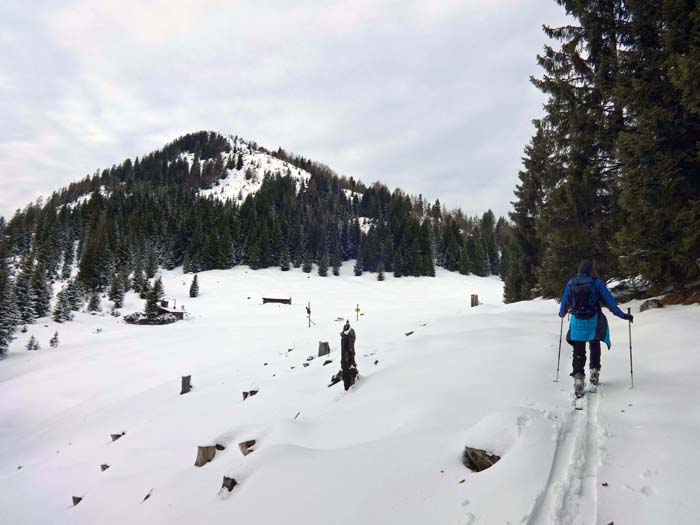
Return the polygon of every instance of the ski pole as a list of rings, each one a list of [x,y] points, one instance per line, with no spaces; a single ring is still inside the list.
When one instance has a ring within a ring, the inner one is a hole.
[[[632,388],[634,388],[633,371],[632,347],[631,324],[631,320],[628,319],[629,337],[630,364],[631,387]],[[628,315],[631,315],[631,308],[628,307]]]
[[[560,330],[559,347],[557,364],[556,377],[554,381],[554,382],[558,382],[558,378],[560,366],[561,346],[562,341],[563,325],[564,319],[562,316],[561,321]]]

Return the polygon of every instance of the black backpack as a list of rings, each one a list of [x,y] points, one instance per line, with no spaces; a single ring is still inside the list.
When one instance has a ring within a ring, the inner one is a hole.
[[[571,311],[577,318],[584,319],[588,319],[594,316],[599,310],[598,300],[594,285],[594,280],[591,276],[585,275],[581,275],[571,280],[569,294],[569,306]]]

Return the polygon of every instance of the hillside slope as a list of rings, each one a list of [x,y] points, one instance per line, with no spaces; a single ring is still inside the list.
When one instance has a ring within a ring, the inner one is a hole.
[[[638,314],[634,326],[635,390],[629,390],[627,324],[612,318],[613,350],[603,354],[602,388],[583,413],[571,411],[568,348],[563,348],[560,383],[554,383],[559,325],[553,300],[501,305],[502,282],[495,278],[477,278],[438,270],[436,279],[350,277],[345,266],[341,278],[327,279],[293,270],[281,281],[277,270],[236,269],[200,273],[202,296],[191,300],[187,294],[191,277],[178,270],[163,273],[166,290],[193,318],[165,327],[128,326],[111,317],[79,314],[75,322],[61,325],[42,319],[14,343],[0,370],[0,521],[4,524],[74,523],[129,524],[187,523],[424,524],[580,523],[695,524],[699,509],[693,484],[700,460],[692,451],[700,431],[700,419],[692,396],[699,368],[697,306],[669,308]],[[331,375],[338,370],[340,317],[349,317],[356,330],[360,382],[346,394],[340,385],[326,388]],[[503,457],[493,468],[475,475],[459,461],[464,445],[482,447]],[[198,445],[226,445],[205,467],[193,467]],[[316,353],[319,341],[330,341],[332,363],[324,367],[325,358],[306,360]],[[293,297],[293,305],[261,305],[261,296]],[[245,457],[238,451],[238,442],[257,439],[256,451]],[[180,397],[180,376],[192,373],[193,391]],[[44,348],[28,353],[22,347],[33,333]],[[219,490],[225,474],[239,482],[230,494]],[[139,309],[143,303],[131,292],[123,312]],[[57,328],[61,342],[57,349],[48,349],[48,339]],[[310,300],[315,326],[307,327],[304,306]],[[482,306],[466,307],[470,293],[479,293]],[[253,389],[260,392],[243,402],[241,392]],[[354,309],[358,302],[363,314],[356,323]],[[109,434],[127,433],[113,443]],[[72,508],[72,496],[84,498]]]

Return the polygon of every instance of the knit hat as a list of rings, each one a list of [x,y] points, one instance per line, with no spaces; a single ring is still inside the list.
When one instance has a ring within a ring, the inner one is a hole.
[[[591,275],[592,273],[592,262],[588,260],[583,260],[580,264],[578,270],[579,274]]]

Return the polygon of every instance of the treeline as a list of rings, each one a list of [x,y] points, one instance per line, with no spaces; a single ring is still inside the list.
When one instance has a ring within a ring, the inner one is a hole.
[[[306,183],[286,174],[265,173],[259,191],[243,200],[231,199],[225,202],[198,194],[224,175],[226,169],[241,169],[243,152],[237,152],[238,140],[232,142],[215,133],[201,132],[183,137],[142,159],[128,160],[55,193],[46,202],[29,205],[6,223],[0,218],[0,351],[5,350],[16,326],[50,314],[54,293],[54,320],[61,322],[71,320],[71,312],[82,308],[86,300],[92,310],[99,308],[101,294],[107,293],[117,307],[129,289],[147,297],[159,267],[171,269],[181,265],[186,273],[229,268],[241,264],[257,268],[279,267],[283,272],[297,266],[310,273],[315,263],[319,275],[339,275],[342,261],[356,260],[353,273],[376,272],[380,279],[389,271],[396,276],[434,276],[436,264],[450,270],[485,275],[500,273],[499,239],[495,216],[489,211],[479,218],[467,218],[459,211],[448,212],[438,201],[432,204],[377,183],[370,187],[338,176],[325,166],[278,150],[273,155],[311,173]]]
[[[531,81],[547,96],[544,118],[535,121],[535,133],[525,150],[523,168],[519,176],[507,245],[509,267],[505,275],[505,299],[509,302],[528,299],[538,295],[557,297],[582,258],[592,259],[599,277],[640,277],[655,288],[680,287],[700,277],[700,2],[683,0],[656,0],[643,2],[558,0],[575,22],[559,28],[545,27],[545,34],[559,45],[546,47],[538,59],[544,75]]]

